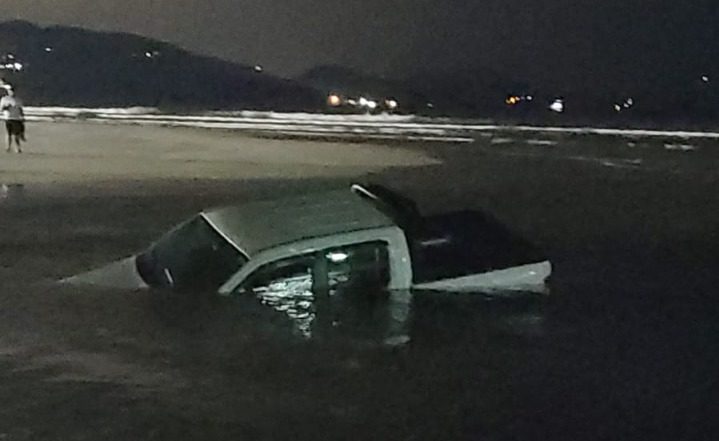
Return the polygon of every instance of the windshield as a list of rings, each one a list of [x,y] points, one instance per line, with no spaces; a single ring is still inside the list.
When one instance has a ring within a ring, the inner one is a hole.
[[[137,258],[138,271],[150,286],[170,286],[176,289],[187,289],[198,290],[217,289],[247,262],[247,258],[212,227],[202,216],[199,215],[164,235],[151,249]]]

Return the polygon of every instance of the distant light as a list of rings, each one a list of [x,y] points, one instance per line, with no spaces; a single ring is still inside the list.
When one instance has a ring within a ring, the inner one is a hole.
[[[144,54],[145,57],[151,59],[152,59],[159,56],[161,54],[160,51],[154,50],[152,51],[146,51]],[[135,56],[134,53],[133,56]]]
[[[264,71],[263,66],[262,66],[258,64],[254,66],[254,71],[258,73],[260,73]]]
[[[349,99],[348,98],[347,103],[353,106],[356,106],[358,104],[357,100],[353,99]]]
[[[426,105],[426,107],[430,108],[430,109],[434,108],[434,104],[430,102],[429,101]]]
[[[341,98],[338,95],[334,94],[330,94],[327,99],[327,102],[329,106],[335,107],[340,106],[342,102]]]
[[[53,51],[53,48],[51,47],[45,47],[44,50],[45,52],[49,52],[48,53]]]
[[[550,104],[549,109],[555,112],[560,113],[564,112],[564,103],[562,99],[556,99]]]
[[[618,112],[624,109],[629,109],[634,105],[634,101],[633,98],[629,97],[620,102],[616,103],[615,103],[614,107],[617,112]]]
[[[15,59],[15,55],[11,53],[8,53],[6,56],[8,60],[13,60]]]
[[[349,254],[342,252],[330,252],[325,256],[333,263],[341,263],[345,261],[349,258]]]
[[[378,104],[377,103],[377,102],[372,100],[368,100],[366,104],[367,107],[372,110],[376,109]]]
[[[363,107],[367,106],[368,102],[368,100],[364,97],[360,97],[358,101],[359,105]]]
[[[17,62],[7,62],[9,63],[0,64],[0,69],[6,70],[21,71],[24,67],[23,63]]]
[[[710,78],[706,75],[702,75],[704,76],[701,76],[701,80],[706,83],[710,82]]]
[[[530,95],[509,95],[505,100],[505,104],[513,106],[514,105],[518,104],[522,101],[532,101],[534,96]]]
[[[387,99],[389,100],[385,100],[385,104],[388,109],[392,110],[396,109],[399,105],[397,101],[393,99]]]

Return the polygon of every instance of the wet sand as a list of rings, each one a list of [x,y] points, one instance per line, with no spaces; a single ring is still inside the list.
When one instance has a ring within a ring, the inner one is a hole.
[[[3,182],[42,183],[65,183],[114,180],[171,179],[239,179],[350,176],[394,166],[411,166],[437,164],[431,157],[399,147],[389,148],[380,145],[298,141],[251,138],[240,134],[219,130],[149,127],[130,125],[78,123],[30,123],[28,129],[29,142],[22,155],[6,154],[0,155],[0,170]]]
[[[719,211],[715,145],[703,141],[694,152],[665,149],[662,143],[641,141],[631,149],[624,138],[552,137],[553,146],[521,139],[492,144],[502,134],[462,146],[439,144],[374,145],[255,139],[227,132],[81,124],[37,124],[29,127],[30,142],[24,155],[0,155],[0,181],[25,187],[8,187],[0,204],[0,393],[0,436],[4,439],[198,439],[491,439],[712,439],[717,431],[719,351],[716,242]],[[60,287],[52,282],[139,250],[170,226],[203,207],[282,193],[343,185],[355,179],[369,179],[393,185],[416,198],[424,211],[483,207],[545,248],[556,264],[551,296],[547,301],[507,303],[462,296],[426,296],[414,300],[411,344],[401,348],[384,348],[346,336],[306,341],[294,339],[281,318],[252,310],[234,299]]]

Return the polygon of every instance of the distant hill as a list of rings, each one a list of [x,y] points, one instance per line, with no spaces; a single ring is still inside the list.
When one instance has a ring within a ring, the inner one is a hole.
[[[208,109],[239,108],[265,110],[319,110],[324,104],[324,97],[314,89],[292,81],[257,72],[253,68],[210,57],[196,55],[169,44],[130,34],[97,32],[67,27],[40,27],[24,21],[0,22],[0,76],[17,85],[24,100],[34,105],[94,106],[155,106],[167,109]]]
[[[328,92],[379,99],[394,98],[400,103],[399,112],[444,116],[493,118],[500,121],[563,124],[588,124],[714,127],[719,121],[719,78],[712,77],[713,68],[690,77],[677,74],[673,66],[654,72],[641,72],[620,80],[594,77],[581,84],[559,86],[525,79],[522,72],[499,72],[489,68],[455,68],[422,71],[420,66],[411,77],[386,78],[339,66],[319,66],[292,80],[279,78],[257,71],[252,67],[191,53],[173,45],[131,34],[98,32],[61,26],[42,27],[23,21],[0,22],[0,76],[15,84],[27,104],[38,105],[103,107],[152,106],[168,111],[239,109],[290,111],[325,111]],[[559,96],[565,100],[565,112],[560,115],[548,110],[550,103]],[[511,94],[533,97],[516,105],[507,105],[504,100]]]

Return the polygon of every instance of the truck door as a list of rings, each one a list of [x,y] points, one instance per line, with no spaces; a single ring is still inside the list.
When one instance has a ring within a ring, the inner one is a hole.
[[[390,266],[388,244],[382,240],[327,248],[323,250],[276,260],[258,268],[236,289],[236,293],[252,293],[264,304],[285,313],[293,319],[302,333],[309,336],[319,328],[324,330],[341,328],[349,332],[357,331],[361,334],[367,334],[359,329],[375,328],[381,333],[387,326],[387,317],[398,315],[386,311],[390,294],[387,288],[390,281]]]
[[[409,310],[409,303],[405,301],[405,293],[388,290],[390,279],[390,262],[388,244],[382,241],[375,241],[329,249],[324,251],[324,257],[327,262],[328,283],[326,312],[329,316],[333,332],[358,338],[385,340],[405,331]]]

